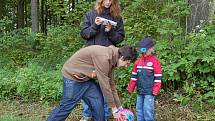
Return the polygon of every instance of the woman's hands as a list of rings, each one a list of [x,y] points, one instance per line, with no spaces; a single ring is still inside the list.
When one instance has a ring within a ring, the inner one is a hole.
[[[100,25],[104,22],[98,17],[96,17],[95,19],[95,23],[96,25]]]
[[[103,24],[105,27],[105,31],[108,32],[112,29],[112,25],[108,22],[104,24],[103,23],[104,22],[100,17],[96,17],[95,22],[96,25],[100,25]]]

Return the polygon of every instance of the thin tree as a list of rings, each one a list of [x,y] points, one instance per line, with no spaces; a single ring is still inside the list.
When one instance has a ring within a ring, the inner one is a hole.
[[[4,0],[0,0],[0,19],[2,19],[3,15],[3,9],[4,11],[3,5],[4,7]]]
[[[66,14],[64,7],[64,0],[60,0],[59,3],[59,4],[61,11],[60,15],[60,19],[59,23],[62,24],[65,19],[65,18],[66,17],[62,16]]]
[[[75,0],[72,0],[72,10],[75,9]]]
[[[38,13],[38,9],[39,1],[37,0],[31,0],[31,12],[32,26],[32,32],[36,33],[39,32],[39,28]],[[39,40],[35,39],[33,42],[32,48],[33,50],[37,50],[37,45],[39,45]]]
[[[45,35],[47,35],[47,31],[48,19],[48,9],[47,0],[45,0],[45,17],[44,26],[45,32],[44,30]]]
[[[45,12],[44,8],[45,4],[43,4],[47,1],[46,0],[42,0],[41,3],[41,7],[40,5],[41,9],[41,30],[44,34],[45,32],[45,24],[44,26],[45,22],[44,15],[45,17],[44,10]]]
[[[211,23],[215,13],[215,0],[211,0],[210,3],[210,7],[209,14],[210,12],[209,17],[209,22]]]
[[[24,26],[24,0],[18,0],[17,3],[17,26],[18,30],[19,28],[23,28]]]
[[[39,32],[39,28],[38,13],[38,5],[39,1],[37,0],[31,0],[31,12],[32,26],[32,31],[35,32]]]
[[[24,9],[25,7],[24,14],[25,19],[24,17],[25,23],[25,27],[26,27],[30,26],[28,24],[28,17],[27,13],[28,13],[27,9],[28,5],[28,1],[25,1],[24,4]]]

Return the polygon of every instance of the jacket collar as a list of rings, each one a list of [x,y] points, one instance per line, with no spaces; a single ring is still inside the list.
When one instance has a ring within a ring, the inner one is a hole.
[[[110,14],[110,8],[104,8],[104,11],[101,13],[106,15]]]
[[[146,58],[150,58],[152,55],[151,54],[147,56],[141,55],[142,60],[143,59]]]

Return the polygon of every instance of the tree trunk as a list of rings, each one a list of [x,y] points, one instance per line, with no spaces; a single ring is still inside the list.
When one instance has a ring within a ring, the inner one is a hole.
[[[52,25],[53,21],[52,23],[53,19],[52,13],[49,9],[48,12],[48,19],[49,25]]]
[[[28,27],[29,26],[28,23],[28,19],[27,12],[28,14],[27,8],[27,4],[28,6],[27,1],[24,2],[25,12],[24,10],[25,14],[25,26]]]
[[[45,19],[44,26],[45,32],[44,30],[45,35],[47,35],[47,31],[48,19],[48,8],[47,1],[45,0]]]
[[[67,13],[64,11],[60,13],[60,19],[59,23],[62,24],[65,19],[63,15],[65,15]],[[64,10],[64,0],[60,0],[60,4],[59,2],[60,8]]]
[[[3,6],[4,4],[4,0],[0,0],[0,19],[2,19],[3,15],[3,10],[4,10]]]
[[[75,8],[75,0],[72,0],[72,10],[76,9]]]
[[[38,0],[31,0],[31,12],[32,26],[32,31],[35,32],[39,32],[39,28],[38,15]]]
[[[187,31],[188,33],[193,31],[195,32],[200,30],[202,25],[208,22],[209,18],[209,4],[210,0],[188,0],[188,3],[191,9],[190,14],[187,18]]]
[[[211,23],[213,18],[215,14],[215,0],[211,0],[210,3],[210,8],[209,13],[210,11],[209,18],[209,22]]]
[[[38,10],[39,0],[31,0],[31,12],[32,26],[32,32],[36,33],[39,32],[39,27],[38,14]],[[39,40],[35,39],[33,43],[32,48],[33,50],[37,50],[37,46],[39,45]]]
[[[41,3],[41,29],[42,33],[45,33],[45,30],[44,21],[45,23],[44,18],[44,2],[46,1],[42,0]]]
[[[17,11],[17,19],[18,17],[17,22],[17,28],[20,29],[18,28],[23,28],[24,26],[24,0],[18,0]]]

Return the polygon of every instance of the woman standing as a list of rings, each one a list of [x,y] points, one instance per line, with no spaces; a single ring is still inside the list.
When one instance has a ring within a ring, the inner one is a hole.
[[[108,46],[113,45],[115,46],[123,41],[125,33],[124,32],[124,26],[123,21],[121,15],[121,9],[118,0],[97,0],[94,9],[86,13],[82,27],[81,32],[81,36],[85,41],[85,46],[96,45]],[[82,114],[83,116],[80,121],[86,121],[90,120],[92,115],[91,111],[86,103],[83,102],[83,107],[84,109]],[[109,108],[106,102],[104,104],[105,116],[105,120],[109,120],[108,119],[110,115]],[[110,20],[116,22],[117,24],[118,25],[114,26],[110,23],[105,23],[102,19],[102,18]]]
[[[94,9],[86,13],[80,35],[81,33],[82,38],[86,40],[85,46],[95,45],[101,45],[103,46],[116,45],[123,41],[124,35],[124,26],[123,21],[121,15],[121,11],[118,0],[97,0]],[[113,26],[109,23],[105,25],[104,25],[102,20],[100,17],[110,20],[114,21],[118,24],[115,26]]]

